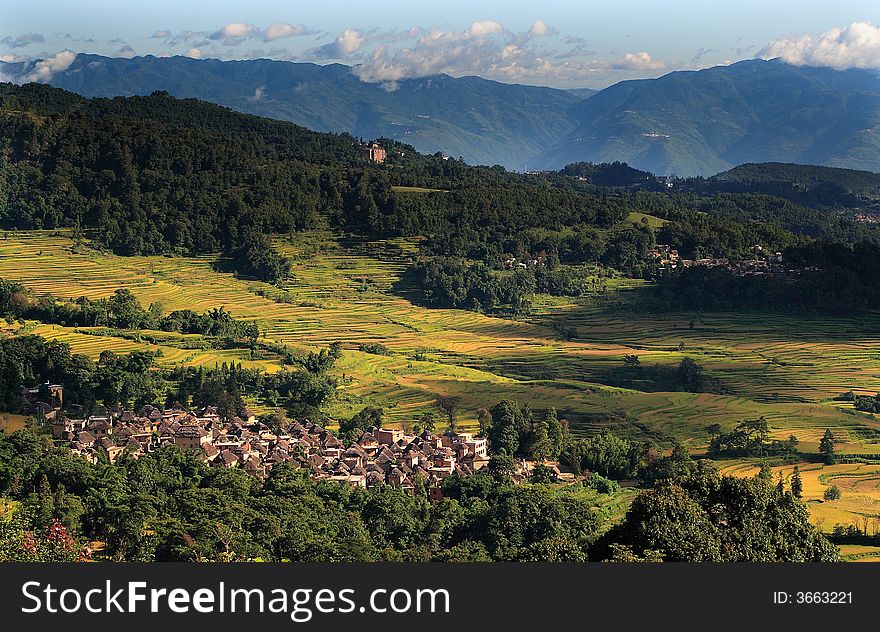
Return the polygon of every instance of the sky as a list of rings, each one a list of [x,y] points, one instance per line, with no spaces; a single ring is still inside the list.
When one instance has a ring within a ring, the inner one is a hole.
[[[420,1],[368,0],[253,0],[249,2],[216,0],[43,0],[37,5],[23,1],[4,8],[0,17],[0,61],[45,60],[35,65],[25,79],[43,81],[67,67],[79,52],[128,57],[152,54],[228,59],[266,58],[352,65],[361,80],[393,86],[399,80],[443,72],[454,76],[475,75],[506,82],[561,87],[603,87],[624,79],[655,77],[675,70],[696,69],[758,57],[780,57],[791,63],[845,68],[854,67],[880,69],[880,3],[876,0],[827,1],[803,0],[628,1],[556,0],[529,1],[463,0]]]

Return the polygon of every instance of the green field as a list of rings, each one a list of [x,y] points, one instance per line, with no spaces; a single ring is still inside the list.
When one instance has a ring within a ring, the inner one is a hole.
[[[66,297],[105,297],[121,286],[130,289],[144,305],[159,301],[165,311],[188,308],[201,311],[221,305],[239,318],[257,321],[266,340],[311,350],[340,339],[346,350],[337,370],[351,380],[331,412],[341,415],[366,403],[384,404],[392,421],[404,421],[432,407],[437,395],[461,396],[461,422],[473,421],[475,410],[509,396],[531,401],[536,408],[554,405],[576,422],[613,423],[626,431],[678,437],[696,447],[706,444],[706,426],[716,422],[727,428],[747,417],[764,415],[781,436],[793,432],[806,442],[816,442],[824,427],[835,427],[848,442],[844,449],[855,452],[880,451],[880,445],[866,438],[880,427],[874,418],[842,409],[829,399],[848,389],[871,393],[880,374],[880,319],[840,320],[754,315],[637,314],[600,307],[599,300],[538,297],[532,318],[517,321],[458,310],[420,308],[401,296],[408,290],[392,291],[416,245],[400,240],[384,242],[347,242],[319,232],[279,241],[278,248],[293,258],[293,278],[282,289],[215,271],[212,258],[120,257],[92,250],[76,255],[67,236],[46,233],[5,234],[0,241],[0,277],[23,283],[37,292]],[[608,371],[620,365],[624,354],[637,354],[645,365],[675,366],[685,356],[692,356],[731,391],[729,395],[637,391],[607,386],[601,382]],[[69,342],[76,351],[96,355],[104,348],[121,351],[155,345],[58,326],[32,325],[30,331]],[[162,362],[209,365],[229,359],[277,370],[273,359],[250,359],[246,350],[213,351],[180,348],[171,335],[162,345]],[[364,342],[381,342],[394,352],[391,356],[370,355],[356,350]],[[557,334],[560,321],[575,327],[577,338],[566,342]],[[611,290],[624,290],[640,282],[611,279]]]
[[[336,367],[342,386],[328,413],[339,419],[367,404],[382,405],[391,424],[413,421],[426,411],[434,411],[438,395],[459,396],[458,423],[473,427],[477,410],[509,397],[531,402],[534,408],[556,407],[578,433],[605,425],[624,435],[665,440],[676,436],[697,453],[707,446],[709,424],[718,423],[726,430],[745,419],[763,415],[778,438],[796,434],[804,452],[815,452],[823,430],[830,427],[841,440],[840,453],[880,454],[880,422],[831,399],[847,390],[873,394],[880,384],[880,318],[840,319],[748,314],[639,314],[626,309],[626,294],[644,283],[628,279],[607,279],[599,294],[578,299],[537,296],[530,317],[515,321],[466,311],[422,308],[406,298],[413,295],[403,273],[418,244],[403,240],[375,242],[353,241],[319,231],[278,240],[277,247],[293,259],[293,277],[281,288],[215,271],[213,258],[121,257],[90,249],[77,254],[65,233],[0,233],[0,277],[25,284],[36,292],[65,297],[104,297],[120,287],[129,288],[144,305],[159,301],[165,310],[224,307],[238,318],[257,321],[264,341],[281,343],[296,350],[317,349],[338,340],[346,350]],[[205,365],[233,361],[274,371],[280,368],[279,360],[267,354],[251,357],[248,350],[193,349],[197,337],[156,331],[158,345],[97,331],[33,323],[10,323],[6,332],[25,331],[68,342],[75,351],[96,357],[103,349],[124,352],[140,348],[162,350],[161,364]],[[694,357],[727,390],[727,395],[626,389],[609,386],[606,379],[628,353],[638,355],[643,365],[674,369],[684,356]],[[824,516],[827,529],[856,515],[856,496],[880,501],[880,491],[866,484],[839,500],[840,516],[830,515],[831,505],[813,513]],[[393,351],[390,357],[359,352],[359,344],[377,341]],[[574,339],[566,342],[559,333],[561,324],[574,328]]]
[[[407,186],[402,186],[396,185],[391,187],[392,190],[397,193],[420,193],[449,192],[445,190],[421,187]]]
[[[635,223],[647,223],[648,226],[655,230],[663,227],[670,220],[668,220],[651,215],[639,212],[631,212],[628,216],[629,220]]]

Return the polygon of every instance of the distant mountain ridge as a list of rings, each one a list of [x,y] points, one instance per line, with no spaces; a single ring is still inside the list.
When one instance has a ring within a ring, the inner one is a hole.
[[[54,74],[51,84],[87,96],[146,95],[162,89],[177,97],[193,97],[225,105],[240,111],[290,121],[318,131],[344,131],[366,139],[385,137],[405,142],[426,153],[442,152],[475,164],[500,164],[513,170],[557,169],[574,162],[625,162],[633,168],[659,174],[708,176],[744,163],[783,162],[880,171],[880,79],[877,71],[798,67],[775,61],[752,60],[695,71],[673,72],[656,79],[624,81],[597,92],[587,89],[566,90],[500,83],[476,77],[455,78],[445,75],[397,81],[392,85],[362,83],[348,66],[284,62],[264,59],[243,61],[197,60],[181,57],[159,58],[150,56],[128,59],[79,54],[68,70]],[[0,64],[7,76],[27,71],[22,64]]]
[[[462,156],[472,164],[501,164],[511,169],[525,170],[536,157],[577,124],[567,111],[583,97],[563,90],[500,83],[476,77],[454,78],[444,75],[398,81],[392,87],[360,81],[350,67],[338,64],[322,65],[261,59],[244,61],[199,60],[182,57],[159,58],[151,56],[128,59],[79,54],[68,70],[54,74],[50,84],[89,97],[146,95],[162,89],[179,98],[192,97],[221,104],[240,111],[288,121],[319,131],[346,132],[366,139],[385,137],[403,141],[426,153],[443,152],[454,157]]]
[[[880,80],[876,71],[858,70],[837,71],[829,68],[797,67],[777,61],[752,60],[696,71],[673,72],[657,79],[626,81],[609,87],[575,106],[572,113],[581,121],[576,131],[545,154],[541,164],[550,167],[582,160],[597,162],[625,161],[633,167],[661,174],[710,175],[747,162],[788,162],[880,171]]]

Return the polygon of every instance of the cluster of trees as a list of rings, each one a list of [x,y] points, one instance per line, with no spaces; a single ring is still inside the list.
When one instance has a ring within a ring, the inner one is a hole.
[[[708,455],[713,458],[726,457],[755,457],[778,456],[792,456],[797,454],[798,439],[792,434],[787,440],[772,440],[770,436],[769,427],[765,418],[761,417],[757,419],[743,421],[728,433],[722,433],[719,426],[715,425],[710,428],[711,439],[708,450]]]
[[[593,185],[605,187],[629,187],[633,186],[644,187],[651,189],[657,189],[661,186],[650,172],[642,171],[631,167],[625,162],[615,161],[611,163],[600,163],[596,164],[588,162],[570,163],[560,170],[559,174],[570,177],[585,178]]]
[[[165,404],[178,402],[185,406],[217,406],[221,414],[239,414],[245,407],[244,396],[257,397],[269,406],[284,407],[293,417],[319,420],[325,417],[321,407],[335,395],[338,380],[330,373],[340,352],[338,345],[328,350],[323,350],[319,353],[311,352],[299,360],[303,370],[284,370],[268,373],[261,370],[243,368],[239,365],[223,363],[214,369],[179,367],[171,370],[163,376],[170,386],[166,392]]]
[[[569,440],[560,456],[561,461],[572,468],[576,473],[593,472],[613,480],[637,479],[651,451],[651,447],[647,443],[635,442],[614,435],[606,428],[600,433],[587,439],[575,439]]]
[[[230,254],[236,269],[245,274],[270,283],[277,284],[285,280],[290,274],[291,260],[277,252],[270,240],[265,234],[251,230],[244,233],[240,242],[233,247]]]
[[[146,97],[89,100],[43,85],[15,86],[5,84],[0,91],[0,168],[2,175],[0,226],[20,229],[70,227],[93,234],[99,242],[121,254],[224,252],[244,272],[275,283],[287,274],[288,262],[274,251],[264,235],[303,230],[325,225],[375,235],[426,235],[431,253],[482,259],[504,252],[505,244],[529,228],[543,227],[558,231],[574,226],[608,228],[623,221],[629,212],[621,202],[553,186],[496,168],[477,168],[418,154],[413,148],[384,140],[395,176],[363,159],[353,137],[312,132],[291,124],[240,114],[221,107],[192,100],[177,100],[162,91]],[[397,195],[391,184],[436,186],[448,192],[423,195]]]
[[[622,366],[615,367],[605,374],[603,381],[612,385],[649,391],[669,391],[674,390],[697,393],[704,392],[725,393],[729,390],[722,382],[706,373],[703,366],[690,357],[686,356],[682,358],[678,365],[668,366],[658,364],[643,365],[638,355],[628,354],[623,357]]]
[[[35,296],[31,291],[20,284],[0,279],[0,316],[9,319],[28,319],[74,327],[90,327],[103,326],[122,329],[151,329],[200,335],[233,340],[248,340],[253,347],[259,335],[257,324],[234,319],[222,306],[199,314],[191,310],[177,310],[163,316],[162,304],[152,303],[146,310],[128,289],[118,289],[109,298],[92,300],[84,296],[71,301],[65,301],[49,296]]]
[[[564,423],[558,419],[555,408],[548,408],[543,415],[537,418],[528,404],[505,400],[492,407],[484,421],[482,431],[488,439],[491,451],[499,455],[539,460],[559,458],[568,441],[568,432]]]
[[[849,391],[841,396],[839,399],[843,401],[851,401],[856,409],[863,412],[876,413],[880,412],[880,393],[873,395],[860,395]]]
[[[264,482],[238,469],[211,468],[193,454],[170,444],[135,460],[124,454],[112,465],[106,461],[93,465],[52,444],[47,436],[26,430],[0,436],[0,495],[17,503],[16,527],[0,526],[0,560],[72,559],[90,539],[103,542],[102,558],[133,561],[565,561],[612,560],[719,561],[836,561],[836,549],[810,526],[803,504],[761,479],[721,478],[713,468],[689,461],[680,474],[639,495],[621,524],[600,536],[600,521],[594,509],[595,493],[582,486],[555,489],[541,484],[511,484],[502,460],[469,477],[452,476],[443,481],[443,500],[429,503],[422,481],[412,494],[387,485],[369,491],[309,478],[308,472],[277,464]],[[40,543],[38,554],[19,535],[25,531],[38,534],[60,529],[68,539],[65,557]]]
[[[15,411],[21,407],[20,389],[48,382],[62,384],[65,389],[65,405],[80,406],[84,413],[94,411],[100,404],[108,408],[118,405],[136,409],[146,404],[167,405],[176,401],[184,405],[217,405],[225,413],[238,414],[245,408],[244,395],[256,396],[271,406],[284,406],[293,415],[322,418],[321,406],[335,394],[336,380],[329,372],[341,352],[338,345],[317,353],[311,352],[299,359],[303,370],[282,370],[274,374],[225,363],[212,369],[183,366],[164,371],[154,364],[159,353],[144,351],[120,354],[104,350],[96,362],[86,356],[71,353],[69,345],[33,335],[0,338],[0,405],[5,410]]]
[[[695,179],[692,186],[734,191],[739,190],[760,191],[813,206],[853,206],[863,203],[865,199],[875,199],[880,197],[880,175],[866,171],[810,165],[779,163],[747,163],[715,176],[706,181]]]
[[[692,465],[686,474],[659,482],[654,488],[637,496],[621,524],[612,527],[594,547],[599,558],[611,557],[623,561],[649,560],[723,562],[741,561],[762,562],[780,561],[797,562],[818,562],[839,561],[838,550],[809,523],[807,508],[794,494],[780,489],[764,477],[740,478],[719,475],[709,463],[701,461]]]
[[[536,291],[534,273],[528,270],[520,270],[510,273],[498,273],[482,262],[469,263],[460,259],[445,257],[432,257],[424,260],[415,266],[413,270],[421,289],[424,302],[432,307],[460,308],[492,312],[503,306],[509,306],[510,311],[517,314],[529,311],[531,295]]]
[[[501,270],[481,261],[470,261],[453,257],[438,256],[422,258],[410,269],[421,291],[421,300],[429,306],[491,312],[505,310],[515,315],[528,313],[534,293],[544,293],[556,296],[577,297],[605,291],[605,276],[609,271],[603,267],[593,268],[582,265],[560,265],[554,251],[552,258],[540,260],[538,264],[506,270]],[[639,258],[634,255],[633,263]]]

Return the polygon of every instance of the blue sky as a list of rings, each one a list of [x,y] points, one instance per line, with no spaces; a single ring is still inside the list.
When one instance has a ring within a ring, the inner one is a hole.
[[[37,11],[29,2],[6,7],[0,29],[0,60],[45,59],[65,50],[123,56],[185,54],[196,57],[241,58],[265,57],[323,63],[336,61],[358,66],[363,80],[393,83],[402,78],[440,72],[456,75],[476,74],[498,80],[565,87],[582,86],[601,87],[626,78],[658,76],[672,70],[697,68],[769,54],[816,65],[880,67],[880,2],[859,0],[835,2],[750,0],[705,2],[675,0],[614,2],[544,0],[540,2],[446,0],[432,3],[376,0],[372,2],[254,0],[250,2],[213,0],[92,1],[44,0]]]

